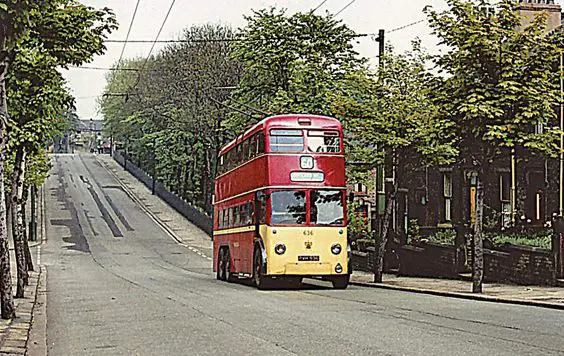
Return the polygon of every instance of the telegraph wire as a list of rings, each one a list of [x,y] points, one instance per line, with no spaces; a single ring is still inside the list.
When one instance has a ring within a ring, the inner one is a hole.
[[[135,84],[127,91],[129,94],[130,90],[131,90],[136,88],[141,78],[141,72],[144,71],[148,61],[164,27],[168,19],[176,0],[172,0],[167,13],[164,19],[154,40],[148,54],[143,63],[140,70],[138,72]],[[127,93],[126,95],[126,99],[128,97]]]
[[[136,68],[129,68],[109,67],[101,67],[83,66],[74,66],[69,68],[74,69],[81,69],[96,70],[115,71],[140,71],[140,69]]]

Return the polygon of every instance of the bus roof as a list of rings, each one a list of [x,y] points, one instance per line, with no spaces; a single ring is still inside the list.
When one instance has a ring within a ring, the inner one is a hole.
[[[270,116],[249,127],[235,139],[225,144],[220,150],[219,154],[222,155],[228,151],[237,144],[258,131],[267,130],[267,131],[271,128],[305,128],[324,129],[341,130],[341,124],[337,119],[330,117],[318,115],[304,114],[286,114],[282,115]]]

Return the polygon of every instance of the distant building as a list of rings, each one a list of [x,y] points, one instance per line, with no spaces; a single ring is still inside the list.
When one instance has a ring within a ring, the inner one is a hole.
[[[103,128],[103,120],[83,119],[79,120],[77,125],[75,128],[75,132],[78,134],[89,132],[93,132],[98,134],[102,132]]]

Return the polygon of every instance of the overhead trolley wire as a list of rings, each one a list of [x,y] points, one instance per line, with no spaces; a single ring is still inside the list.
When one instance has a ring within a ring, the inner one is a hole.
[[[141,0],[137,0],[137,2],[131,19],[127,33],[126,38],[123,45],[120,56],[118,60],[117,66],[118,68],[121,63],[124,53],[132,28],[134,21],[136,17],[139,6]]]
[[[143,70],[145,67],[159,38],[162,31],[167,21],[176,0],[172,0],[167,13],[160,27],[155,39],[145,60],[142,66],[141,70]]]
[[[311,13],[313,13],[326,3],[329,0],[324,0],[312,10],[311,9]]]
[[[353,0],[351,1],[335,14],[334,17],[335,17],[341,13],[345,10],[357,0]]]
[[[403,26],[392,29],[386,32],[391,33],[398,31],[408,28],[423,22],[427,20],[425,19],[421,19],[421,20],[407,24]]]

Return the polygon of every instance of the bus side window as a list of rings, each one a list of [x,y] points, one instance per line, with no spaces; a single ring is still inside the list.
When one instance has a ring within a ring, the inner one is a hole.
[[[248,153],[248,159],[251,160],[256,156],[256,135],[254,135],[250,138],[249,142],[250,141]]]
[[[248,213],[247,210],[247,206],[248,205],[244,204],[240,206],[240,225],[246,225],[247,223],[247,217]]]
[[[242,144],[242,161],[244,162],[248,161],[249,157],[249,139],[246,139]]]
[[[223,210],[219,210],[217,217],[218,230],[219,228],[220,230],[223,226]]]
[[[266,209],[267,197],[264,193],[260,192],[257,192],[256,206],[255,209],[258,221],[258,223],[262,224],[266,222]]]
[[[229,208],[228,211],[227,227],[231,228],[233,225],[233,208]]]
[[[246,224],[249,225],[250,225],[254,222],[254,218],[253,203],[251,202],[250,201],[247,205],[247,210],[248,212]]]
[[[242,145],[240,144],[238,144],[235,149],[236,153],[235,166],[237,166],[241,164],[243,160],[242,149]]]
[[[224,212],[223,219],[223,226],[224,228],[228,228],[229,226],[229,222],[228,209],[224,209],[223,212]]]
[[[234,226],[239,226],[240,222],[240,216],[239,212],[240,208],[241,207],[237,206],[234,209]]]
[[[257,135],[257,142],[258,140],[257,147],[257,154],[259,155],[264,153],[265,151],[265,137],[264,132],[259,132]]]

